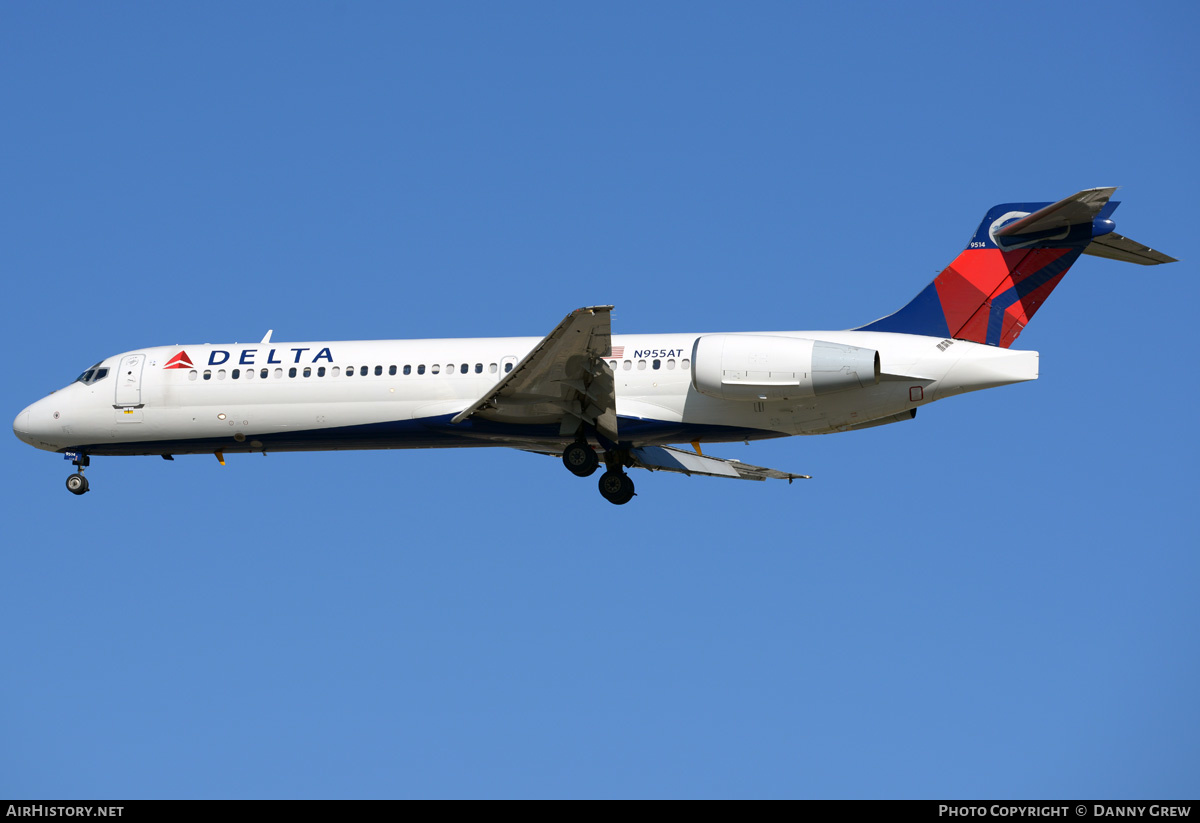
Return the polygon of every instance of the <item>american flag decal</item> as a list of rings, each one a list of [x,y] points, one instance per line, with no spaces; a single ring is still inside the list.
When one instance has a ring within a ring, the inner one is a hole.
[[[609,355],[606,357],[613,358],[623,358],[624,354],[624,346],[612,346]]]

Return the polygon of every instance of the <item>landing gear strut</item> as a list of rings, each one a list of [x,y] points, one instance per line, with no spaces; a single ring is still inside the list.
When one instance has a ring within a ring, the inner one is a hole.
[[[83,473],[85,467],[90,464],[90,460],[85,454],[73,461],[77,468],[77,472],[68,476],[66,482],[66,486],[69,491],[76,495],[81,495],[85,493],[89,490],[89,484]]]
[[[599,491],[604,498],[615,505],[622,505],[628,502],[635,496],[634,483],[620,467],[608,469],[599,480]]]
[[[565,448],[562,457],[563,462],[567,469],[577,476],[582,477],[590,476],[598,469],[599,459],[592,447],[584,441],[576,441]]]

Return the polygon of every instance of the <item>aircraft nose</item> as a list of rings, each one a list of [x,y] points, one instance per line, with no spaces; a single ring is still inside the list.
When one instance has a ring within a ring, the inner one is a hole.
[[[18,414],[13,423],[13,430],[16,436],[24,442],[28,443],[32,442],[29,436],[30,427],[29,418],[29,412],[28,408]]]
[[[45,450],[56,450],[59,446],[54,444],[55,434],[58,429],[46,398],[25,408],[15,419],[13,423],[14,434],[22,441],[37,448]]]

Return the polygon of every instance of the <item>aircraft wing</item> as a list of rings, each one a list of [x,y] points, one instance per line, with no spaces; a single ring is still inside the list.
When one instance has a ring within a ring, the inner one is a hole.
[[[809,475],[796,474],[747,464],[740,461],[704,456],[696,453],[670,447],[645,446],[631,449],[630,454],[635,466],[653,471],[666,471],[686,474],[762,481],[768,479],[786,479],[790,482],[795,479],[811,479]]]
[[[568,315],[510,372],[477,401],[455,416],[450,422],[457,423],[473,418],[505,423],[528,424],[560,423],[560,436],[569,437],[576,433],[581,423],[595,427],[601,434],[613,441],[617,439],[615,384],[611,370],[603,358],[611,351],[611,306],[592,306],[578,309]]]

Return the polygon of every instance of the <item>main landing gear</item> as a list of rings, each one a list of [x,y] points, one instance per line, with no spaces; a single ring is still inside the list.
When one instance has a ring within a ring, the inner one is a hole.
[[[628,454],[616,449],[605,452],[604,458],[606,470],[599,479],[599,491],[604,498],[615,505],[622,505],[628,502],[635,496],[634,483],[624,471],[624,466],[629,464]],[[562,459],[567,469],[575,475],[581,477],[588,477],[596,472],[600,464],[600,460],[595,450],[586,440],[582,438],[563,448]]]
[[[635,495],[634,481],[619,467],[608,469],[599,480],[599,491],[604,498],[615,505],[622,505],[630,501]]]
[[[570,472],[580,477],[587,477],[594,473],[599,465],[599,459],[594,450],[589,444],[583,441],[576,441],[565,448],[562,457],[563,463]]]
[[[89,489],[89,484],[84,474],[84,468],[90,464],[90,460],[85,454],[72,462],[77,466],[77,472],[68,476],[66,482],[66,486],[69,491],[76,495],[84,495]]]

